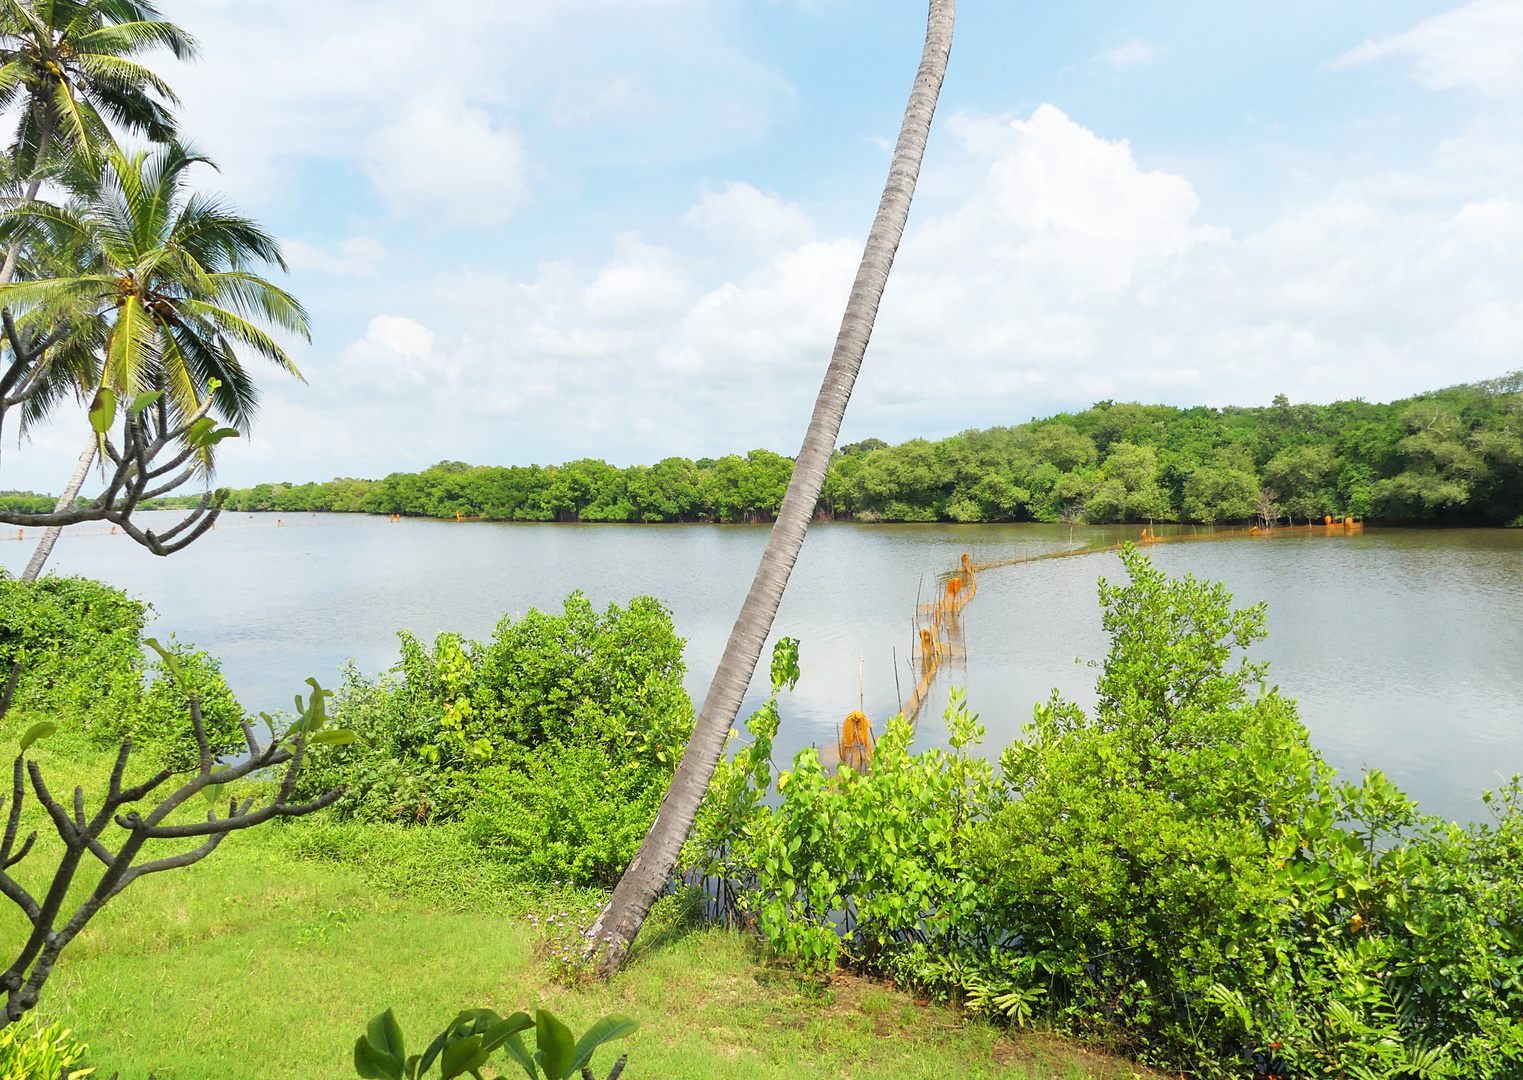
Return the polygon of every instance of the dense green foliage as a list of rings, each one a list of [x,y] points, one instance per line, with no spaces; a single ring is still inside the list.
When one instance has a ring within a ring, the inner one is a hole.
[[[21,659],[23,667],[6,727],[19,730],[36,721],[49,720],[82,732],[97,745],[114,744],[127,736],[176,767],[190,767],[196,753],[187,721],[188,693],[165,669],[162,660],[145,666],[141,634],[147,609],[142,602],[99,582],[50,575],[30,584],[4,576],[0,583],[0,672],[8,673],[13,662]],[[209,739],[217,752],[241,748],[243,711],[221,677],[219,661],[205,653],[171,639],[169,646],[191,691],[199,695]]]
[[[52,512],[57,501],[56,497],[38,494],[28,491],[0,491],[0,509],[31,514]]]
[[[504,616],[489,642],[469,642],[454,634],[439,634],[431,649],[404,631],[401,660],[391,673],[372,681],[350,668],[334,709],[344,727],[357,731],[364,742],[317,756],[302,779],[310,794],[345,784],[339,814],[364,820],[419,823],[456,822],[484,855],[506,863],[522,878],[612,884],[648,829],[692,725],[693,709],[683,687],[682,640],[675,635],[669,613],[647,596],[599,614],[580,593],[573,593],[558,616],[532,610],[519,621]]]
[[[822,967],[838,955],[1021,1022],[1039,1013],[1065,1029],[1114,1039],[1144,1059],[1198,1077],[1256,1075],[1378,1077],[1523,1076],[1523,790],[1516,781],[1496,798],[1497,825],[1464,829],[1423,815],[1378,772],[1341,784],[1313,749],[1291,701],[1264,686],[1265,666],[1237,657],[1264,634],[1263,607],[1234,611],[1222,586],[1163,577],[1138,552],[1125,552],[1129,583],[1100,586],[1110,647],[1092,715],[1054,696],[994,766],[967,753],[983,732],[957,694],[947,712],[952,748],[911,752],[912,728],[893,720],[876,747],[869,775],[827,776],[814,750],[802,750],[789,771],[776,774],[770,760],[776,705],[752,717],[753,742],[720,768],[687,852],[689,866],[738,884],[737,903],[778,951]],[[774,667],[775,690],[795,677],[786,658]]]
[[[461,462],[442,462],[418,474],[395,473],[380,481],[341,479],[322,484],[264,485],[232,492],[227,507],[240,511],[315,511],[393,513],[439,517],[479,517],[495,520],[657,522],[710,520],[734,522],[771,519],[780,505],[792,470],[792,460],[759,448],[744,457],[732,455],[717,460],[670,458],[650,467],[636,465],[622,470],[599,460],[587,459],[553,467],[473,467]]]
[[[1478,521],[1523,525],[1523,372],[1493,382],[1451,388],[1388,404],[1348,401],[1327,405],[1291,405],[1281,396],[1269,408],[1182,408],[1103,402],[1088,410],[1006,428],[971,431],[936,442],[918,439],[893,447],[873,439],[840,448],[827,475],[819,511],[837,518],[870,521],[1008,521],[1167,522],[1314,521],[1347,514],[1389,521]],[[446,461],[417,474],[394,474],[378,481],[347,479],[301,485],[265,484],[231,494],[232,510],[360,512],[485,519],[638,522],[771,520],[786,488],[791,460],[757,449],[748,455],[693,461],[681,458],[621,469],[592,458],[560,466],[480,467]]]
[[[55,1022],[46,1027],[29,1028],[20,1024],[14,1024],[0,1031],[0,1077],[4,1080],[58,1080],[62,1077],[77,1077],[81,1080],[96,1071],[90,1068],[74,1068],[88,1056],[89,1047],[74,1037],[72,1031]]]

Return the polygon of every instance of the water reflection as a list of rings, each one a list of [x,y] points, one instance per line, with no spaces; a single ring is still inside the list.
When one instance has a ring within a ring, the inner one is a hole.
[[[54,553],[55,569],[110,580],[153,603],[156,634],[175,632],[223,657],[230,683],[249,709],[278,709],[311,673],[327,679],[348,656],[373,672],[396,659],[395,631],[405,626],[426,637],[444,628],[484,638],[503,613],[555,607],[575,587],[599,605],[647,592],[667,603],[688,646],[689,691],[701,700],[765,543],[766,527],[470,524],[333,515],[239,516],[171,560],[155,558],[122,537],[66,535]],[[1242,604],[1268,601],[1270,640],[1259,648],[1282,692],[1296,698],[1319,746],[1339,768],[1381,767],[1436,811],[1466,819],[1482,814],[1477,793],[1523,765],[1523,530],[1371,530],[1351,537],[1304,536],[1155,546],[1149,552],[1162,570],[1224,580]],[[813,526],[779,613],[774,633],[801,637],[803,679],[785,702],[780,754],[808,744],[835,746],[838,723],[859,701],[859,653],[865,710],[879,732],[919,677],[912,660],[917,605],[966,551],[975,563],[1113,542],[1124,530],[1055,526],[862,526]],[[977,596],[959,615],[969,700],[990,732],[986,749],[996,753],[1054,688],[1087,706],[1095,672],[1084,665],[1105,655],[1094,582],[1121,570],[1113,553],[995,568],[978,574]],[[945,684],[935,688],[920,718],[920,741],[941,740]],[[0,542],[0,565],[19,570],[32,544]],[[764,695],[765,663],[746,706],[754,709]]]

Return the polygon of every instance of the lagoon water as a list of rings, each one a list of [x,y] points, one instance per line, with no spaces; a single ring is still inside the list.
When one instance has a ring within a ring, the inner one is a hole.
[[[221,657],[230,684],[250,711],[286,708],[309,674],[332,686],[346,658],[372,673],[395,662],[397,630],[407,627],[426,638],[443,629],[486,638],[502,614],[557,607],[577,588],[600,606],[646,592],[664,601],[687,640],[688,689],[700,703],[766,540],[766,526],[486,524],[336,515],[226,515],[216,530],[171,559],[153,557],[127,539],[85,526],[59,540],[51,569],[110,581],[153,604],[157,636],[173,633]],[[1486,817],[1479,793],[1523,767],[1523,530],[1369,529],[1361,534],[1240,539],[1152,547],[1151,556],[1164,571],[1225,581],[1240,605],[1267,601],[1270,637],[1254,654],[1271,662],[1270,680],[1299,702],[1302,717],[1331,763],[1353,776],[1362,768],[1381,768],[1432,811],[1465,821]],[[812,527],[773,630],[802,639],[803,680],[784,700],[779,761],[801,745],[834,745],[837,722],[862,699],[877,731],[916,681],[907,663],[917,596],[966,551],[978,562],[1108,543],[1134,530],[1035,525],[968,526],[823,524]],[[961,684],[989,732],[984,751],[995,755],[1054,689],[1087,706],[1096,671],[1076,662],[1104,657],[1095,579],[1121,573],[1117,555],[1102,553],[986,570],[963,617],[967,662],[946,672],[919,721],[920,741],[940,740],[946,687]],[[17,572],[34,547],[30,529],[24,542],[0,542],[0,565]],[[765,696],[765,658],[745,711]]]

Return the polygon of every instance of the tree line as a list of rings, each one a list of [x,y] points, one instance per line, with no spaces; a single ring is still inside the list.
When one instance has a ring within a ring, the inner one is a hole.
[[[1186,408],[1111,402],[1018,425],[971,431],[937,441],[914,439],[894,447],[874,438],[838,448],[832,460],[817,510],[827,518],[873,522],[1306,522],[1347,515],[1376,520],[1523,525],[1523,371],[1384,404],[1360,401],[1292,405],[1281,395],[1268,407]],[[503,520],[610,522],[772,521],[787,485],[793,459],[760,449],[716,459],[675,458],[621,468],[595,458],[548,466],[492,467],[445,461],[417,473],[394,473],[380,480],[338,479],[325,483],[265,484],[231,492],[226,506],[237,511],[352,512]]]

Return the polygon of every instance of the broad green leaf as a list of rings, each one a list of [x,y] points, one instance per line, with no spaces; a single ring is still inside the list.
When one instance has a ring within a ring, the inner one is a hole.
[[[539,1051],[541,1065],[548,1080],[561,1080],[570,1074],[572,1061],[575,1055],[575,1040],[569,1028],[545,1010],[536,1010],[536,1044]]]
[[[452,1024],[439,1034],[427,1048],[420,1061],[418,1071],[420,1075],[426,1073],[445,1046],[453,1026]]]
[[[529,1053],[522,1040],[521,1035],[515,1032],[506,1038],[502,1044],[509,1054],[524,1070],[530,1080],[539,1080],[539,1075],[535,1064],[535,1060]]]
[[[309,678],[305,681],[314,689],[307,702],[304,706],[301,695],[295,695],[294,699],[297,711],[302,718],[291,726],[291,732],[305,732],[310,735],[320,730],[328,718],[325,713],[326,699],[333,696],[333,691],[323,689],[315,678]]]
[[[489,1055],[481,1049],[483,1039],[481,1034],[474,1034],[447,1044],[441,1056],[441,1080],[449,1080],[465,1072],[479,1069],[486,1061]]]
[[[312,737],[311,742],[316,745],[346,745],[360,740],[356,732],[348,729],[333,729],[323,731]]]
[[[155,638],[144,638],[144,644],[153,649],[163,660],[166,666],[179,685],[188,692],[189,688],[187,684],[177,656],[164,648],[160,644]]]
[[[576,1043],[573,1060],[568,1071],[573,1074],[590,1063],[590,1059],[597,1048],[607,1042],[627,1037],[639,1027],[638,1022],[625,1016],[615,1014],[603,1017],[590,1027]]]
[[[23,735],[20,741],[20,751],[24,752],[34,743],[41,739],[49,737],[57,731],[58,723],[51,721],[41,721],[31,725]]]
[[[209,417],[203,417],[190,425],[185,434],[186,440],[196,445],[203,445],[205,437],[215,426],[215,421]]]
[[[104,433],[109,430],[114,422],[116,403],[115,393],[108,387],[101,387],[96,393],[89,410],[89,418],[92,426],[97,433]]]
[[[163,395],[164,390],[141,393],[135,397],[130,407],[130,413],[135,416],[144,409],[152,405]]]
[[[420,1075],[419,1062],[420,1064],[420,1055],[415,1054],[408,1058],[404,1071],[405,1080],[416,1080]]]
[[[462,1010],[432,1042],[421,1060],[420,1072],[426,1072],[431,1066],[436,1057],[448,1046],[464,1038],[481,1033],[499,1021],[498,1014],[489,1009]]]
[[[535,1027],[535,1021],[526,1012],[517,1012],[488,1028],[484,1034],[483,1050],[494,1051],[520,1032]]]
[[[225,785],[221,783],[213,783],[202,789],[202,793],[209,804],[215,805],[220,798]],[[211,768],[211,774],[215,775],[230,771],[232,766],[218,765]]]
[[[375,1047],[366,1036],[362,1036],[356,1042],[354,1052],[354,1063],[358,1075],[365,1080],[402,1080],[403,1072],[403,1063],[384,1051]]]
[[[237,429],[230,427],[225,427],[205,433],[199,440],[199,445],[204,446],[214,445],[228,438],[239,437],[240,434]]]
[[[375,1017],[367,1026],[367,1037],[373,1045],[395,1059],[399,1069],[406,1058],[403,1036],[392,1009],[388,1008],[385,1012]]]

